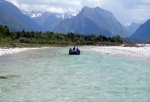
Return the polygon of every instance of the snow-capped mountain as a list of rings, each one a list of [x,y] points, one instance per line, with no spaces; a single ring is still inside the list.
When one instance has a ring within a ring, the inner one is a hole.
[[[141,24],[140,23],[136,23],[132,22],[134,23],[127,23],[125,27],[128,31],[128,32],[132,34],[138,29]]]
[[[34,11],[26,11],[22,10],[23,13],[27,15],[31,18],[36,18],[44,15],[45,16],[46,14],[46,18],[47,17],[51,15],[55,15],[57,17],[55,18],[65,19],[70,18],[77,15],[77,12],[73,12],[59,13],[48,12]]]
[[[22,14],[22,11],[17,7],[11,3],[3,0],[0,0],[0,24],[8,26],[10,30],[17,31],[25,30],[28,31],[50,31],[55,32],[66,33],[70,32],[82,34],[98,34],[96,35],[102,34],[108,36],[113,36],[117,34],[119,34],[124,37],[129,35],[128,34],[128,33],[124,28],[117,20],[113,15],[112,13],[103,9],[98,7],[94,8],[84,7],[78,14],[76,13],[69,13],[71,12],[63,13],[57,13],[47,12],[31,11],[33,12],[24,11]]]
[[[70,12],[62,13],[57,13],[47,12],[33,11],[23,11],[23,13],[27,15],[31,18],[42,27],[44,31],[51,31],[59,22],[68,18],[70,18],[77,15],[77,13]]]

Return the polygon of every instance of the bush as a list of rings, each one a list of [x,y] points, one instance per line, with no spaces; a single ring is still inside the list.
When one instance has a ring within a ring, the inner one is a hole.
[[[21,37],[20,39],[19,37],[19,42],[22,43],[31,43],[32,41],[31,40],[27,38]]]

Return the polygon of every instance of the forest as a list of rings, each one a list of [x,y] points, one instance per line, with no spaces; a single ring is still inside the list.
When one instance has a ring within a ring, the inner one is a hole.
[[[4,26],[0,25],[0,46],[12,47],[37,46],[46,46],[44,45],[50,46],[60,46],[83,45],[115,45],[119,45],[123,43],[123,39],[122,37],[118,35],[111,37],[107,37],[101,34],[100,35],[90,34],[92,35],[75,34],[71,32],[69,32],[66,34],[52,32],[46,31],[48,32],[36,32],[34,31],[28,32],[24,30],[16,32],[15,31],[11,32],[9,30],[7,26]]]

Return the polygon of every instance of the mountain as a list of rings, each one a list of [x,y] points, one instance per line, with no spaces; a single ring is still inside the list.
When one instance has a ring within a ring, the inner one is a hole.
[[[29,30],[29,28],[17,19],[10,14],[4,10],[0,8],[0,16],[1,14],[0,19],[0,25],[5,25],[3,26],[7,25],[10,31],[19,31],[23,29],[28,30]]]
[[[134,34],[129,37],[132,39],[136,39],[136,41],[145,41],[143,42],[147,41],[145,42],[150,41],[150,19],[148,20],[144,23],[136,30]]]
[[[63,13],[58,13],[46,12],[32,11],[24,11],[24,15],[25,13],[27,15],[37,23],[43,28],[43,31],[51,31],[55,26],[59,24],[59,22],[65,19],[70,18],[76,15],[76,13],[69,12]]]
[[[94,8],[84,7],[81,11],[81,12],[76,15],[77,14],[71,13],[67,13],[61,14],[57,13],[45,12],[39,12],[35,11],[31,12],[26,12],[22,13],[18,8],[11,3],[7,1],[3,0],[0,0],[0,24],[8,26],[9,29],[13,31],[19,31],[25,29],[23,30],[30,31],[51,31],[65,33],[71,32],[75,33],[88,34],[103,34],[107,36],[113,36],[119,34],[124,37],[128,36],[128,33],[124,28],[115,18],[111,12],[104,10],[98,7]]]
[[[108,36],[112,36],[120,34],[120,35],[124,37],[128,36],[128,32],[125,29],[116,19],[111,12],[104,10],[98,7],[94,8],[84,7],[77,15],[71,18],[66,19],[60,22],[53,30],[56,32],[66,33],[71,32],[75,33],[88,34],[86,35],[93,34],[98,34],[96,35],[102,34]]]
[[[0,0],[0,23],[1,25],[5,25],[8,26],[9,29],[15,31],[19,31],[25,29],[23,30],[29,31],[33,30],[34,31],[40,31],[41,29],[42,28],[30,18],[26,15],[23,14],[16,6],[11,3],[4,0]]]
[[[133,23],[135,22],[132,23],[127,26],[125,26],[125,27],[129,33],[133,34],[139,27],[141,24],[137,23]]]

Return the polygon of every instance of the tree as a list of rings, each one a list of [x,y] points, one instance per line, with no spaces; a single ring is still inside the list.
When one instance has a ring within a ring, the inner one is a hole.
[[[115,42],[123,43],[123,38],[119,35],[114,36],[112,37],[112,41]]]
[[[0,25],[0,42],[1,42],[5,39],[7,31],[7,28],[3,27],[4,26]]]
[[[5,26],[6,30],[7,30],[5,34],[8,38],[10,36],[10,32],[7,26]]]

